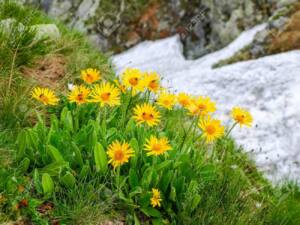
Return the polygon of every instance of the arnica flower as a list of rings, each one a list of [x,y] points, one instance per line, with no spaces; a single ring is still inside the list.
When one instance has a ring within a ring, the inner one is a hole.
[[[160,191],[158,189],[152,188],[152,196],[150,200],[151,201],[151,205],[154,207],[159,207],[161,206],[161,202],[162,200],[160,196]]]
[[[79,105],[80,104],[82,104],[88,102],[88,98],[90,93],[90,90],[84,86],[80,85],[82,86],[75,86],[69,95],[68,98],[70,102],[74,102]]]
[[[145,73],[144,79],[143,80],[145,88],[146,88],[150,91],[156,93],[161,89],[160,83],[160,79],[159,75],[155,72],[151,72],[149,73]]]
[[[90,103],[91,102],[100,103],[101,108],[102,107],[106,105],[113,106],[120,105],[120,91],[118,88],[111,84],[106,82],[103,82],[103,83],[95,85],[92,90]]]
[[[232,119],[233,118],[236,122],[236,123],[240,124],[241,128],[244,125],[250,127],[251,127],[253,120],[253,118],[249,111],[246,110],[242,108],[238,107],[234,107],[231,112]]]
[[[81,72],[81,79],[85,81],[86,83],[91,84],[101,79],[100,73],[101,72],[96,69],[88,68],[89,69],[83,70]]]
[[[179,93],[177,96],[177,100],[180,105],[185,108],[189,107],[191,105],[192,101],[191,97],[188,94],[184,93]]]
[[[158,124],[160,120],[160,114],[155,107],[149,104],[145,103],[141,105],[137,105],[134,109],[134,114],[133,118],[137,121],[138,124],[146,123],[149,127],[154,126]]]
[[[57,105],[57,104],[59,100],[56,96],[53,91],[47,88],[43,88],[37,87],[33,89],[32,94],[32,98],[33,98],[41,102],[45,105]]]
[[[121,74],[122,82],[125,86],[127,89],[131,89],[133,94],[135,94],[140,91],[143,91],[144,89],[144,85],[142,80],[143,76],[143,73],[138,69],[132,68],[128,68]]]
[[[144,147],[145,150],[149,152],[147,154],[148,156],[153,155],[157,156],[162,154],[169,150],[171,150],[171,145],[170,147],[168,139],[164,137],[159,139],[154,136],[151,136],[150,139],[146,140],[146,143]]]
[[[212,119],[210,118],[212,117],[209,116],[201,118],[198,124],[199,127],[202,131],[202,139],[203,137],[206,141],[206,143],[210,143],[224,135],[225,130],[224,126],[221,125],[221,121],[216,119]]]
[[[121,84],[120,84],[119,80],[115,79],[117,80],[114,80],[115,85],[119,88],[122,93],[125,93],[126,92],[126,88],[125,85]]]
[[[129,161],[130,157],[134,156],[134,152],[128,143],[125,142],[121,143],[118,141],[114,141],[113,143],[108,146],[108,148],[107,153],[110,159],[109,158],[109,163],[115,168],[120,166]]]
[[[216,107],[214,102],[209,99],[211,98],[208,97],[200,96],[192,100],[192,102],[188,108],[189,112],[193,115],[201,116],[205,116],[216,111]]]
[[[176,103],[176,96],[173,94],[165,92],[164,92],[160,94],[157,100],[157,104],[169,110],[171,110]]]

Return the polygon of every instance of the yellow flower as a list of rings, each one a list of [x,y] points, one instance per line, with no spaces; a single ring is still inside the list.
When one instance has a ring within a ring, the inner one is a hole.
[[[191,105],[192,101],[190,96],[185,93],[179,93],[177,97],[177,100],[180,105],[185,108],[189,107]]]
[[[211,101],[209,97],[200,96],[198,97],[192,100],[192,101],[190,105],[189,104],[188,109],[192,115],[205,116],[216,111],[216,107],[214,102]]]
[[[93,102],[100,103],[101,108],[102,107],[106,105],[113,106],[120,105],[120,92],[118,88],[111,84],[106,82],[103,82],[103,83],[95,85],[93,88],[91,95],[91,100],[89,101]]]
[[[155,72],[151,72],[149,73],[145,73],[144,80],[143,79],[144,85],[148,90],[153,92],[156,93],[158,92],[156,91],[159,91],[161,87],[160,86],[160,79],[159,75]]]
[[[158,124],[160,120],[160,114],[155,107],[149,104],[145,103],[146,104],[138,105],[134,108],[134,114],[133,118],[137,121],[138,124],[145,123],[150,126],[150,127]]]
[[[208,116],[209,117],[201,118],[198,124],[199,127],[202,131],[202,139],[203,137],[206,141],[206,143],[210,143],[224,135],[225,130],[224,126],[221,125],[221,121],[220,120],[212,119]]]
[[[232,119],[233,118],[236,122],[236,123],[240,124],[241,128],[244,125],[250,127],[251,127],[253,120],[253,118],[249,111],[246,110],[242,108],[238,107],[234,107],[231,112]]]
[[[32,98],[33,98],[41,102],[45,105],[57,105],[57,104],[59,100],[56,96],[53,91],[47,88],[43,88],[37,87],[32,91]]]
[[[125,142],[121,143],[118,141],[114,141],[113,143],[108,146],[108,148],[107,153],[110,159],[109,158],[109,163],[115,168],[124,164],[125,162],[126,164],[129,160],[131,156],[132,158],[134,152],[128,143]]]
[[[161,206],[161,202],[162,200],[160,196],[160,191],[158,189],[152,188],[152,198],[150,199],[151,203],[152,206],[155,207],[159,207]]]
[[[87,99],[90,93],[90,90],[87,88],[81,85],[82,86],[75,86],[74,88],[69,95],[68,98],[70,102],[74,102],[78,104],[86,103],[88,101]]]
[[[168,92],[165,92],[161,93],[157,100],[157,104],[163,107],[168,109],[169,110],[173,109],[172,108],[176,103],[176,96],[174,94],[166,93]]]
[[[153,155],[157,156],[162,154],[171,149],[171,147],[169,144],[169,143],[168,139],[164,137],[159,139],[154,136],[151,136],[150,139],[146,140],[146,143],[144,147],[145,150],[149,152],[147,154],[148,156]]]
[[[83,70],[81,72],[81,79],[85,81],[86,83],[91,84],[101,79],[100,73],[101,72],[96,69],[88,68],[89,69]]]
[[[120,84],[119,80],[115,79],[117,80],[114,80],[114,82],[118,88],[119,88],[122,93],[125,93],[126,92],[126,88],[125,85],[121,84]]]
[[[142,80],[143,76],[143,73],[138,69],[131,68],[127,68],[123,73],[121,76],[122,80],[122,82],[125,86],[126,88],[131,89],[133,94],[135,94],[140,91],[143,91],[144,89],[144,85]]]

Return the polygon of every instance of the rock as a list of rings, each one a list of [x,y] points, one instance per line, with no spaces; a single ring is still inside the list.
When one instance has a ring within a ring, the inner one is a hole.
[[[15,24],[18,22],[16,20],[12,18],[7,18],[9,19],[1,20],[0,23],[1,30],[2,28],[4,32],[9,33],[11,30],[12,26],[17,26],[17,30],[21,32],[24,31],[25,27],[22,23]]]
[[[55,24],[37,24],[39,25],[34,25],[30,27],[36,31],[36,35],[35,38],[36,40],[40,40],[45,38],[49,38],[51,40],[56,40],[60,38],[61,36],[60,32],[58,28]]]
[[[118,73],[128,66],[139,68],[145,71],[154,70],[163,75],[165,86],[172,87],[176,91],[183,91],[193,94],[207,95],[217,102],[218,108],[217,116],[224,120],[226,124],[233,124],[228,119],[229,110],[234,106],[238,105],[249,109],[253,115],[255,123],[252,128],[235,129],[232,134],[235,139],[256,162],[261,171],[265,172],[266,176],[276,183],[287,178],[300,180],[300,113],[300,99],[299,95],[300,85],[300,51],[293,51],[235,64],[217,69],[211,69],[212,65],[222,59],[229,57],[252,42],[257,31],[263,30],[265,26],[259,26],[243,33],[235,41],[225,48],[217,52],[209,54],[196,60],[185,60],[182,54],[182,45],[178,37],[174,37],[154,42],[145,42],[119,55],[112,57]]]

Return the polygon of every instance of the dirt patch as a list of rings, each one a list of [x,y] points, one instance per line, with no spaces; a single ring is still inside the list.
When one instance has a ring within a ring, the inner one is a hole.
[[[23,67],[22,66],[21,71],[25,78],[33,79],[38,83],[44,86],[52,87],[56,87],[60,85],[60,81],[65,77],[66,73],[66,60],[64,56],[62,55],[57,54],[53,55],[48,55],[42,58],[35,61],[32,66],[28,67]]]

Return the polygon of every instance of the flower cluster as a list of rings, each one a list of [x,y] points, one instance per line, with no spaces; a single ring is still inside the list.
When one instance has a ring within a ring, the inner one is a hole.
[[[182,108],[185,112],[186,116],[191,117],[191,123],[190,128],[198,128],[199,137],[207,144],[211,144],[225,135],[227,136],[233,128],[238,124],[241,126],[251,126],[253,119],[251,115],[247,110],[238,107],[234,107],[231,112],[231,116],[234,122],[231,128],[226,132],[225,127],[219,119],[214,118],[214,114],[217,109],[216,103],[206,96],[194,96],[184,93],[174,94],[162,87],[160,76],[155,72],[142,72],[140,69],[128,68],[120,75],[120,79],[118,79],[113,82],[107,81],[102,78],[100,71],[91,68],[81,71],[81,78],[84,82],[78,86],[74,86],[67,97],[69,102],[80,106],[84,104],[97,104],[101,107],[122,107],[124,104],[122,96],[128,96],[132,98],[138,95],[145,95],[144,101],[133,106],[131,112],[131,118],[136,122],[137,126],[144,126],[150,128],[161,125],[161,120],[168,120],[165,115],[169,112],[177,108]],[[124,141],[114,140],[107,148],[106,152],[110,163],[114,169],[120,167],[124,164],[129,162],[130,158],[134,156],[134,151],[128,142]],[[144,142],[144,149],[147,156],[157,157],[173,149],[167,137],[159,137],[154,135],[150,135]],[[37,87],[32,92],[32,97],[45,105],[55,105],[59,103],[59,99],[51,89]],[[160,207],[162,198],[158,189],[152,188],[151,206],[155,207]]]

